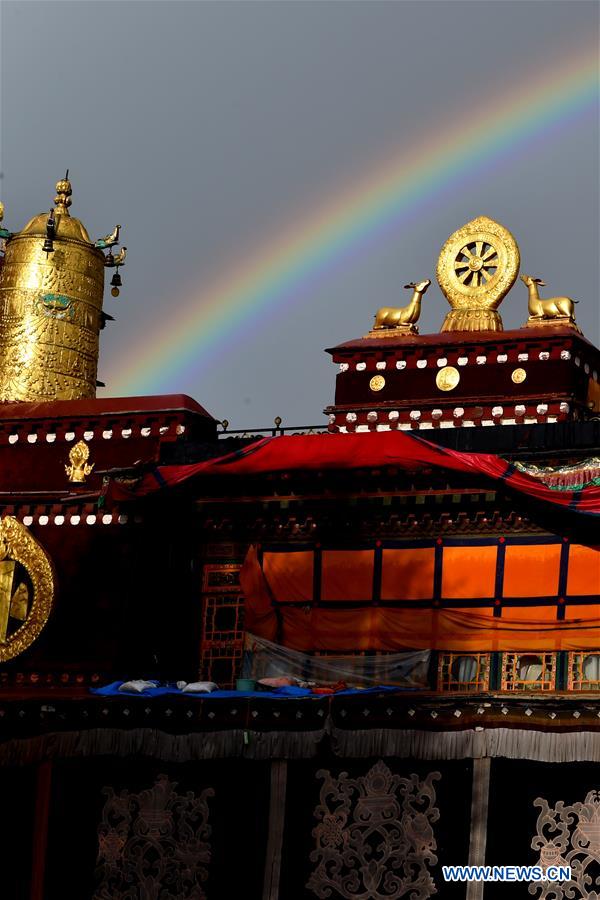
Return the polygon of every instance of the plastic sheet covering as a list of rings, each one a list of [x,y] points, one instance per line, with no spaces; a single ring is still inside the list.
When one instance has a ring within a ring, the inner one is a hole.
[[[254,679],[288,676],[303,682],[314,682],[320,685],[344,681],[350,687],[372,687],[378,685],[391,685],[409,688],[426,688],[428,684],[427,677],[430,659],[430,651],[416,651],[359,656],[314,656],[291,649],[247,633],[244,654],[243,677]]]

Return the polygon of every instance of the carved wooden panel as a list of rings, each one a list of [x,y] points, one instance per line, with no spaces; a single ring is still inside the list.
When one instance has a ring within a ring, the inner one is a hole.
[[[175,896],[181,900],[205,900],[206,896],[203,886],[207,878],[211,855],[209,815],[209,799],[214,796],[214,789],[207,788],[197,795],[191,791],[181,794],[176,791],[177,783],[171,782],[167,775],[160,774],[153,786],[136,794],[125,789],[117,793],[110,786],[104,789],[106,800],[98,830],[97,888],[93,900],[131,900],[140,897]]]
[[[441,777],[440,772],[431,772],[422,779],[415,773],[406,778],[395,775],[381,759],[363,776],[352,778],[344,771],[337,777],[324,768],[316,773],[323,782],[320,793],[320,802],[313,813],[318,823],[312,831],[316,845],[309,858],[316,865],[306,885],[317,898],[333,897],[379,900],[409,896],[414,900],[424,900],[437,892],[430,870],[437,862],[433,824],[439,819],[434,782]]]
[[[533,804],[540,810],[537,821],[537,832],[530,846],[539,853],[539,864],[545,869],[550,866],[571,866],[571,880],[558,883],[552,882],[531,883],[528,891],[539,900],[596,900],[600,895],[600,791],[592,790],[587,793],[584,800],[567,805],[561,799],[552,808],[544,797],[538,797]]]

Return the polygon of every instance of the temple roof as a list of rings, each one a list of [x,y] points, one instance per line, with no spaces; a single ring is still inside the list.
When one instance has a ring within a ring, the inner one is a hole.
[[[132,414],[169,411],[185,411],[214,421],[212,416],[194,399],[184,394],[171,394],[117,398],[93,398],[74,400],[60,400],[44,402],[24,402],[0,404],[0,421],[18,421],[36,419],[80,418],[104,416],[118,417]]]
[[[599,355],[600,350],[590,341],[572,328],[564,326],[554,326],[556,327],[535,329],[528,327],[512,330],[496,331],[445,332],[429,334],[404,335],[392,334],[388,337],[364,337],[352,339],[325,350],[329,353],[343,351],[366,350],[374,352],[381,350],[401,350],[405,348],[413,350],[423,347],[437,346],[462,348],[466,346],[494,345],[503,346],[508,344],[540,342],[540,340],[571,339],[594,350]]]

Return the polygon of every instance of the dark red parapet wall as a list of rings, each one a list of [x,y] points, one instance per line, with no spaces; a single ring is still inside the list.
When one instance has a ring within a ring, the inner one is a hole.
[[[139,463],[158,464],[165,443],[216,441],[216,422],[198,403],[184,395],[0,404],[0,516],[15,516],[43,547],[55,571],[56,593],[50,618],[39,637],[19,655],[0,665],[0,691],[25,687],[50,689],[97,683],[128,673],[153,673],[169,669],[171,655],[177,654],[177,669],[193,677],[197,669],[197,650],[192,646],[194,622],[189,617],[192,604],[185,602],[175,615],[167,611],[172,598],[191,597],[186,527],[177,516],[157,520],[134,506],[106,508],[102,492],[107,475],[128,479],[140,473]],[[94,468],[83,483],[71,482],[65,470],[72,447],[80,440],[86,441]],[[184,636],[175,641],[174,626],[180,625]]]
[[[332,431],[423,429],[480,425],[506,425],[580,420],[600,412],[600,351],[573,329],[559,326],[521,329],[501,332],[458,333],[452,332],[433,335],[356,339],[327,350],[340,368],[336,381],[335,403],[326,409]],[[452,368],[455,385],[444,390],[438,382],[441,371]]]
[[[41,491],[64,490],[69,487],[65,472],[71,447],[81,439],[88,443],[94,470],[85,483],[89,490],[99,490],[102,482],[102,473],[109,469],[126,468],[138,462],[158,462],[162,443],[181,440],[210,441],[216,439],[216,420],[199,404],[188,396],[178,394],[127,398],[106,398],[38,403],[14,403],[0,404],[0,491]]]

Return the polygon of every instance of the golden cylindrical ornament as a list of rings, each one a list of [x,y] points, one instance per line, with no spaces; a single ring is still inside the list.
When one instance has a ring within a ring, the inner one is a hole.
[[[94,248],[82,223],[68,214],[68,195],[66,189],[56,199],[53,251],[44,251],[44,239],[47,234],[48,213],[37,216],[19,233],[7,240],[4,265],[0,273],[0,402],[65,400],[95,397],[99,347],[99,333],[103,298],[105,258],[101,250]],[[70,184],[65,181],[56,186],[68,185],[70,195]]]

